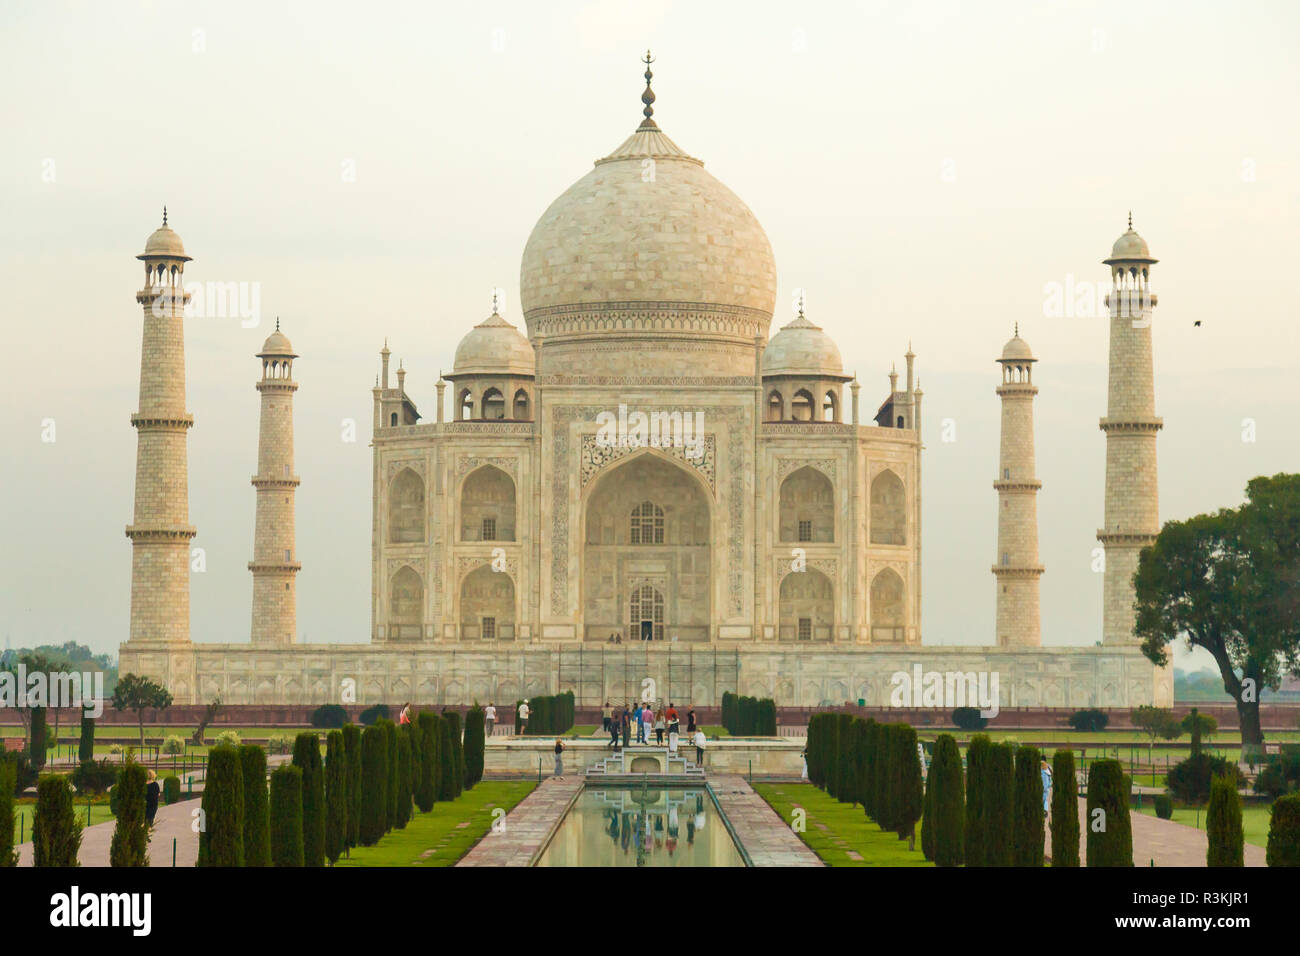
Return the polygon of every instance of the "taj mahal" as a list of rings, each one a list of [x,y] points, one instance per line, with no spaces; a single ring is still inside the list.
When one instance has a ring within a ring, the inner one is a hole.
[[[911,345],[879,388],[858,382],[817,312],[798,304],[792,320],[774,329],[778,271],[766,233],[746,204],[664,133],[655,121],[648,59],[641,124],[542,212],[523,250],[518,290],[524,329],[507,322],[498,309],[465,331],[449,372],[392,365],[385,340],[373,392],[370,634],[331,634],[334,644],[298,642],[295,577],[312,559],[295,548],[293,405],[299,371],[291,334],[309,357],[305,321],[278,325],[248,369],[260,396],[250,630],[225,644],[191,642],[187,433],[197,422],[186,407],[183,281],[190,256],[165,217],[141,253],[143,329],[137,443],[130,628],[118,669],[156,678],[182,703],[326,703],[355,687],[355,702],[469,703],[572,690],[581,704],[629,698],[651,677],[661,697],[713,706],[725,691],[775,698],[779,706],[889,702],[892,674],[913,669],[999,674],[1002,707],[1172,705],[1172,672],[1143,658],[1133,634],[1132,577],[1139,552],[1159,531],[1150,319],[1150,250],[1130,224],[1106,258],[1116,290],[1139,291],[1143,318],[1111,308],[1109,401],[1094,448],[1106,455],[1106,510],[1097,535],[1107,558],[1096,646],[1042,646],[1033,418],[1037,359],[1019,332],[990,356],[990,396],[1002,405],[1000,460],[988,506],[999,509],[998,541],[988,543],[998,609],[985,646],[937,646],[922,642],[922,390]]]

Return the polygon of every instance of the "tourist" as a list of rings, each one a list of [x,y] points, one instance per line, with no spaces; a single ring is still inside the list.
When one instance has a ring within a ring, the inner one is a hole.
[[[409,702],[404,704],[399,716],[399,725],[407,725],[411,724],[410,706]]]
[[[147,773],[146,800],[146,816],[147,824],[152,827],[159,804],[160,788],[155,771],[150,769]]]
[[[606,729],[611,735],[611,743],[617,753],[619,747],[620,723],[620,716],[617,708],[611,708],[610,712],[604,719]]]
[[[1041,757],[1040,768],[1040,772],[1042,784],[1043,798],[1043,812],[1045,819],[1049,811],[1053,781],[1052,773],[1045,755]]]
[[[611,720],[610,703],[607,699],[602,710],[602,728],[604,732],[608,733],[610,729]]]
[[[675,726],[670,724],[670,728],[668,736],[668,753],[674,756],[677,752],[678,742],[679,736]]]
[[[642,711],[642,742],[648,745],[653,726],[654,714],[651,706],[647,704]]]
[[[561,738],[556,738],[554,749],[555,758],[554,777],[563,777],[563,767],[562,758],[564,747]]]
[[[696,762],[698,767],[703,767],[705,754],[706,738],[702,730],[696,730],[693,736],[692,741],[696,750]]]
[[[490,701],[485,710],[485,735],[488,739],[492,736],[496,720],[496,709]]]
[[[526,733],[526,728],[529,717],[528,699],[523,699],[519,705],[517,711],[516,726],[518,734],[522,735]]]
[[[664,736],[666,728],[665,711],[661,708],[656,712],[654,727],[658,746],[662,746],[664,742]]]
[[[808,780],[807,761],[807,752],[806,749],[801,752],[801,779]]]
[[[679,715],[674,705],[670,701],[666,716],[667,717],[668,729],[670,735],[680,733],[679,722]]]
[[[642,704],[638,701],[634,706],[632,713],[633,728],[635,731],[637,743],[645,743],[642,732],[642,722],[641,718],[642,710]]]
[[[687,730],[688,734],[694,734],[697,728],[696,723],[696,713],[693,706],[688,710],[687,721]]]
[[[625,749],[630,745],[631,723],[631,716],[630,709],[625,706],[620,716],[620,723],[623,741],[623,746]]]

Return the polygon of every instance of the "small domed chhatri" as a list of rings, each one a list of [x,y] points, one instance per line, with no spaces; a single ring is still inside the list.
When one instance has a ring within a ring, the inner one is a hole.
[[[167,212],[164,206],[163,224],[147,238],[145,252],[136,258],[140,259],[164,257],[189,261],[191,257],[186,254],[181,238],[167,223]]]
[[[801,310],[797,318],[784,326],[773,336],[763,354],[762,367],[763,375],[794,374],[842,376],[843,366],[839,350],[833,339],[819,327],[806,318]]]
[[[472,329],[462,339],[455,352],[454,371],[457,375],[471,374],[534,374],[535,361],[533,347],[517,328],[494,311],[490,317]]]
[[[999,361],[1036,361],[1027,342],[1019,336],[1017,324],[1014,336],[1005,345]]]
[[[279,318],[277,317],[275,330],[265,341],[259,356],[278,355],[282,356],[297,357],[293,350],[290,340],[280,330]]]
[[[1158,261],[1151,256],[1148,245],[1144,239],[1133,229],[1131,211],[1128,220],[1128,229],[1113,243],[1111,257],[1103,261],[1107,264],[1112,264],[1119,261],[1156,263]]]

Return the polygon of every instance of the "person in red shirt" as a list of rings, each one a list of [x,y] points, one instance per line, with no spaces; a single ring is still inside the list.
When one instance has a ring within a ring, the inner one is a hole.
[[[670,703],[667,713],[668,728],[669,734],[679,733],[679,716],[674,705]]]

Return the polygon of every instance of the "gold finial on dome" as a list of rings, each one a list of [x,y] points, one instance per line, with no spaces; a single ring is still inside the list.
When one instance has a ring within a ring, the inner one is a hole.
[[[167,208],[165,204],[164,207],[163,225],[166,226],[168,217],[167,214]]]
[[[649,66],[655,61],[648,48],[646,55],[641,61],[647,66],[644,75],[646,82],[646,87],[641,97],[644,107],[643,111],[644,119],[640,125],[641,129],[652,129],[658,126],[652,118],[653,112],[653,104],[656,98],[651,88],[652,72]]]
[[[1133,226],[1131,209],[1128,213],[1128,230],[1132,230]]]

